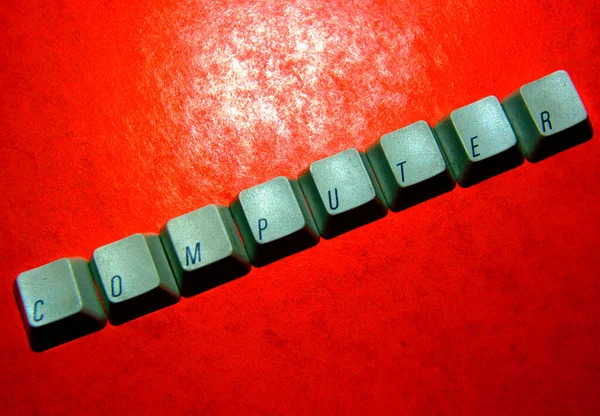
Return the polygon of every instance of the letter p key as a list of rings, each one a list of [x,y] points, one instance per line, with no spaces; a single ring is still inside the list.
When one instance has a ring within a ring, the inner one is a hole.
[[[237,198],[232,202],[230,209],[245,244],[251,263],[257,266],[261,266],[319,243],[318,233],[297,181],[283,177],[278,177],[269,181],[241,191]]]

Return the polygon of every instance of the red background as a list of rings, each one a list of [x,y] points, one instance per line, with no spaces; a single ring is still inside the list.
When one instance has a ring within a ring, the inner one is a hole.
[[[294,176],[313,161],[351,147],[364,148],[385,133],[423,118],[432,125],[451,110],[493,93],[502,99],[521,85],[561,68],[568,70],[596,127],[600,123],[598,2],[517,1],[493,0],[365,2],[308,0],[284,2],[207,1],[3,1],[0,10],[0,137],[2,141],[1,185],[0,404],[4,414],[313,413],[492,414],[597,414],[600,410],[600,284],[598,279],[600,142],[597,138],[536,164],[528,163],[470,188],[460,188],[262,268],[235,281],[118,327],[112,327],[42,353],[30,351],[11,288],[18,273],[64,256],[90,257],[93,249],[136,232],[156,232],[168,219],[210,203],[229,203],[239,191],[279,175]]]

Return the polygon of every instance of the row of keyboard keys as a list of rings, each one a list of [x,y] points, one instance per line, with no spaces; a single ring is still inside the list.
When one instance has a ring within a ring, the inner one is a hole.
[[[210,205],[168,221],[159,234],[136,234],[96,249],[88,265],[83,259],[62,259],[18,275],[15,291],[32,348],[38,352],[102,328],[108,319],[113,325],[122,323],[177,302],[181,295],[191,296],[246,274],[252,265],[262,266],[317,244],[320,238],[331,238],[386,215],[388,208],[398,211],[453,189],[457,181],[462,187],[471,185],[523,163],[523,156],[534,162],[592,137],[592,130],[586,111],[567,73],[559,71],[524,86],[501,103],[496,97],[490,96],[453,111],[432,128],[423,120],[383,136],[363,153],[353,148],[315,162],[300,174],[298,180],[279,177],[242,191],[230,206]],[[96,294],[94,280],[104,303],[104,310]]]

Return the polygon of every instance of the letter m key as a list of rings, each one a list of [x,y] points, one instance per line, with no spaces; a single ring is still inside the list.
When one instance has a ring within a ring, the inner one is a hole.
[[[201,253],[200,242],[195,243],[195,248],[193,252],[190,246],[186,246],[186,266],[189,266],[191,264],[196,264],[196,262],[200,262],[201,260]]]

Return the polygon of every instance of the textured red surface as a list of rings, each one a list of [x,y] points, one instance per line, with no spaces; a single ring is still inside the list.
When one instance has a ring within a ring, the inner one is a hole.
[[[115,2],[59,1],[29,2],[4,0],[0,8],[0,91],[2,275],[0,281],[0,405],[5,414],[313,413],[494,414],[598,414],[600,410],[600,282],[599,278],[600,142],[597,138],[537,164],[527,164],[467,189],[459,189],[257,270],[233,282],[118,327],[109,326],[102,331],[37,355],[29,349],[11,288],[17,273],[65,256],[90,256],[94,248],[136,232],[156,232],[168,219],[212,202],[227,203],[242,189],[279,175],[296,175],[312,161],[352,146],[362,149],[383,134],[422,118],[433,124],[449,111],[492,93],[502,98],[525,83],[561,68],[570,72],[596,128],[600,122],[599,19],[596,2],[478,1],[319,2],[167,1]]]

